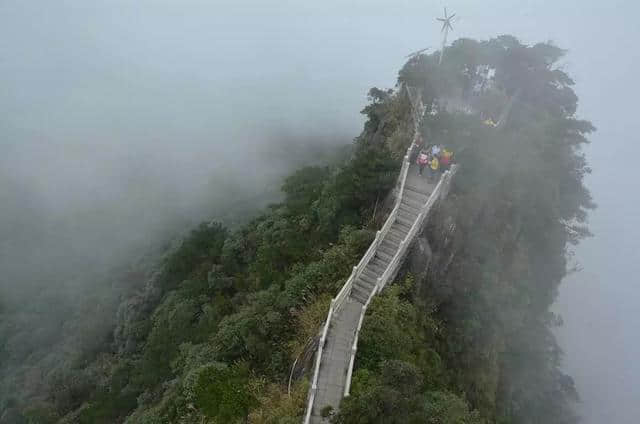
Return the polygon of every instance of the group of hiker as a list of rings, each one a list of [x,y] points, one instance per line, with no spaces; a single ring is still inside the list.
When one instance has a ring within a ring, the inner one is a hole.
[[[453,152],[438,144],[433,144],[421,149],[417,157],[416,162],[419,167],[419,175],[423,177],[424,169],[428,169],[427,177],[431,182],[435,181],[439,178],[440,174],[449,169],[453,161]]]

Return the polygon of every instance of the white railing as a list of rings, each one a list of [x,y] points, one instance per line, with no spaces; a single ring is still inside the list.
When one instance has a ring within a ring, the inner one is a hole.
[[[455,164],[451,170],[446,171],[439,180],[438,183],[426,202],[421,208],[418,216],[414,222],[408,233],[401,242],[394,256],[384,272],[377,280],[377,284],[381,291],[396,273],[403,257],[418,231],[421,229],[425,219],[435,202],[441,198],[443,187],[448,186],[451,176],[456,170]]]
[[[403,163],[401,168],[399,182],[400,180],[400,188],[396,197],[394,207],[380,230],[376,232],[376,236],[367,250],[359,262],[357,266],[354,267],[350,276],[345,283],[338,294],[333,300],[334,309],[334,313],[340,310],[344,302],[349,295],[352,287],[355,282],[376,252],[379,245],[385,237],[395,220],[399,209],[410,164],[410,160],[415,144],[415,137],[412,144],[407,150],[407,152],[403,159]]]
[[[314,370],[314,375],[311,388],[309,400],[309,405],[306,412],[304,422],[308,423],[310,419],[313,404],[317,390],[317,382],[319,373],[319,369],[323,350],[330,323],[331,318],[333,314],[334,308],[335,299],[332,299],[328,314],[324,325],[319,344]]]
[[[409,232],[401,242],[399,247],[384,273],[377,279],[377,283],[367,301],[363,306],[356,331],[352,347],[343,396],[345,397],[349,396],[350,387],[360,330],[369,304],[374,296],[381,291],[394,276],[397,271],[408,248],[415,236],[422,227],[425,219],[435,202],[445,196],[448,190],[452,175],[456,172],[457,166],[453,164],[452,168],[444,173],[425,204],[421,208],[420,212]]]
[[[376,232],[376,236],[356,267],[354,267],[351,274],[337,295],[331,301],[329,310],[321,336],[316,358],[311,388],[303,424],[309,424],[317,390],[317,383],[322,355],[328,329],[332,318],[340,309],[350,294],[354,283],[375,254],[379,245],[385,237],[396,219],[404,191],[404,187],[409,169],[413,151],[417,145],[420,121],[424,114],[425,108],[420,98],[411,100],[411,91],[407,90],[412,104],[414,123],[414,134],[411,145],[404,156],[396,187],[397,193],[394,207],[381,229]],[[373,296],[385,286],[377,283],[362,310],[353,345],[345,387],[344,396],[348,396],[357,345],[358,336],[366,310]]]
[[[351,353],[343,395],[345,397],[349,396],[353,370],[357,348],[358,343],[359,333],[361,329],[368,306],[372,300],[379,290],[378,286],[375,286],[371,293],[366,302],[362,307],[362,308],[357,328],[355,334],[354,341],[352,345]]]

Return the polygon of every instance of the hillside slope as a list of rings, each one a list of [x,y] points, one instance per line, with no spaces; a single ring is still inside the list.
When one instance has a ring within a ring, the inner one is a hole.
[[[594,206],[581,180],[588,169],[579,148],[593,126],[574,117],[577,102],[569,76],[552,66],[564,53],[548,43],[525,47],[512,37],[504,36],[489,41],[459,40],[448,49],[440,68],[434,55],[413,57],[400,71],[399,82],[422,88],[423,102],[430,106],[421,130],[426,140],[452,147],[461,166],[449,197],[424,233],[434,253],[429,263],[418,249],[397,283],[373,303],[364,324],[351,393],[332,420],[342,423],[481,423],[574,423],[570,404],[576,396],[571,379],[558,371],[559,351],[548,328],[557,321],[548,309],[567,270],[568,248],[586,234],[586,210]],[[284,200],[234,232],[217,223],[204,224],[193,231],[136,294],[122,301],[110,350],[89,353],[52,381],[44,397],[3,400],[0,422],[69,423],[300,423],[307,395],[308,358],[331,297],[337,292],[367,247],[384,217],[385,203],[412,135],[409,100],[400,91],[371,89],[364,130],[343,162],[301,169],[283,181]],[[287,393],[291,366],[297,358],[301,364]],[[486,118],[501,119],[497,128],[483,123]]]

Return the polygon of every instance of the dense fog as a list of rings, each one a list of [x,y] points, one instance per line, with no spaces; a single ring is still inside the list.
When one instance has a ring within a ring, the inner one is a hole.
[[[232,206],[254,209],[277,197],[279,178],[302,163],[322,161],[329,146],[348,143],[360,123],[357,112],[365,90],[354,90],[351,103],[342,103],[338,88],[335,95],[318,99],[319,79],[328,90],[340,77],[329,70],[313,72],[304,52],[281,43],[279,33],[273,33],[270,50],[261,34],[279,29],[260,17],[228,19],[211,6],[192,4],[190,8],[168,2],[119,3],[107,2],[65,2],[48,5],[5,2],[0,6],[4,59],[0,72],[4,91],[0,99],[3,154],[0,160],[3,212],[0,221],[2,248],[3,288],[35,284],[33,273],[50,285],[52,273],[111,263],[124,247],[148,243],[209,218],[221,215]]]
[[[30,2],[7,0],[0,2],[0,148],[0,303],[28,302],[28,294],[120,262],[136,250],[172,236],[207,218],[222,217],[231,206],[250,212],[277,198],[280,177],[301,164],[325,161],[337,145],[346,145],[359,131],[363,121],[359,114],[370,86],[393,87],[397,70],[408,53],[426,47],[439,48],[439,28],[433,18],[440,15],[442,3],[407,1],[292,2],[171,0]],[[582,396],[585,423],[633,423],[640,414],[637,365],[640,297],[637,285],[640,231],[635,160],[640,152],[634,105],[638,89],[633,77],[640,63],[634,47],[640,36],[636,18],[639,6],[630,2],[561,1],[550,3],[537,0],[525,2],[448,1],[447,6],[460,16],[449,39],[466,36],[484,39],[506,32],[528,42],[552,40],[569,51],[564,68],[576,79],[576,91],[581,100],[578,116],[592,121],[598,129],[587,152],[594,172],[586,181],[599,208],[592,215],[591,228],[595,236],[577,248],[576,258],[584,270],[571,276],[561,290],[557,309],[566,320],[558,335],[566,353],[566,367]]]

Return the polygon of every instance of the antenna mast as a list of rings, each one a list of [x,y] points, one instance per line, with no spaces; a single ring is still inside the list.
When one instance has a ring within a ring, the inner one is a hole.
[[[435,18],[439,21],[443,23],[441,31],[443,35],[441,50],[438,64],[440,65],[442,61],[445,47],[449,30],[453,30],[452,24],[455,13],[449,16],[447,14],[446,6],[444,9],[444,18]]]

